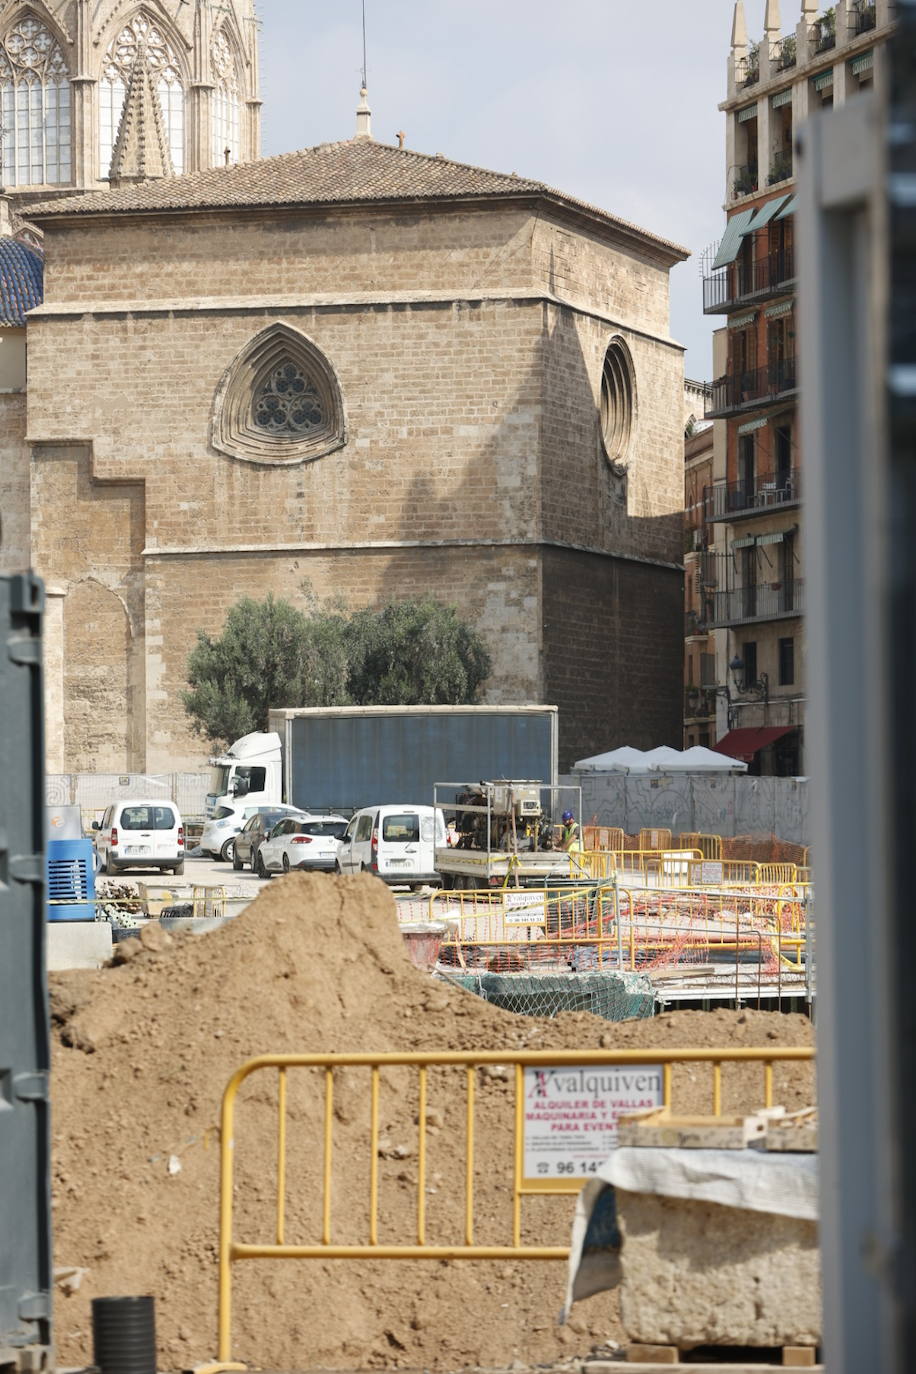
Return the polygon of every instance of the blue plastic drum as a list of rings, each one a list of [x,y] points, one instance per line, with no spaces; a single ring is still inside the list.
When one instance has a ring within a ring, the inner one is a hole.
[[[93,921],[95,917],[95,878],[94,847],[90,839],[73,840],[49,840],[47,844],[46,869],[48,921]]]

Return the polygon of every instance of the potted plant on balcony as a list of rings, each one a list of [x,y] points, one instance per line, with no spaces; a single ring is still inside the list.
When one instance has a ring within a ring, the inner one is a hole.
[[[829,7],[814,23],[815,52],[820,52],[835,46],[836,36],[836,13],[834,7]]]
[[[760,43],[753,43],[749,46],[743,67],[743,86],[749,86],[754,84],[759,80],[760,70]]]
[[[784,70],[795,66],[797,59],[797,39],[795,34],[784,37],[781,41],[777,65],[780,70]]]

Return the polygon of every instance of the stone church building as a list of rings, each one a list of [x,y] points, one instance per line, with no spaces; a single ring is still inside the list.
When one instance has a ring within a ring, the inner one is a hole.
[[[14,218],[5,235],[27,274],[44,255],[44,303],[12,300],[0,323],[1,567],[32,565],[47,581],[48,770],[134,772],[200,767],[208,746],[191,733],[178,696],[198,628],[215,634],[240,596],[340,597],[354,607],[429,592],[454,605],[481,631],[494,660],[487,701],[556,703],[561,709],[561,767],[600,748],[678,743],[681,702],[683,351],[669,338],[668,272],[686,254],[677,246],[544,184],[375,141],[364,97],[354,138],[259,160],[256,31],[250,0],[163,6],[155,0],[73,0],[62,6],[0,4],[0,82],[14,125],[3,138],[3,171]],[[43,95],[44,137],[40,149],[17,83],[24,61]],[[0,255],[0,296],[10,298],[9,274]],[[12,376],[26,348],[28,387]]]

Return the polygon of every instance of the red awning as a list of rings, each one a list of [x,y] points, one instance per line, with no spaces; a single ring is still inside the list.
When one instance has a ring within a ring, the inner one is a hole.
[[[714,750],[749,763],[753,760],[755,754],[797,727],[779,727],[743,728],[731,730],[713,746]]]

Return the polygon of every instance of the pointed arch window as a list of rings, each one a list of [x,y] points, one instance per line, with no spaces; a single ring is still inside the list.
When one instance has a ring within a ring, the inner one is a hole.
[[[71,111],[69,78],[66,61],[60,46],[50,31],[35,16],[25,15],[7,31],[0,46],[0,107],[2,111],[2,169],[4,182],[8,187],[68,183],[71,179]]]
[[[234,48],[223,27],[214,34],[211,47],[211,57],[214,85],[212,115],[212,162],[214,166],[238,163],[241,157],[241,88]]]
[[[261,332],[244,348],[225,373],[216,394],[211,430],[212,445],[223,453],[252,462],[282,464],[305,461],[323,456],[343,446],[347,437],[342,395],[336,375],[326,356],[299,330],[278,323]]]
[[[185,93],[178,56],[159,26],[141,12],[125,25],[110,45],[103,65],[99,89],[100,131],[99,175],[104,178],[108,173],[124,107],[129,79],[139,54],[144,53],[159,103],[175,174],[183,172],[185,165]]]

